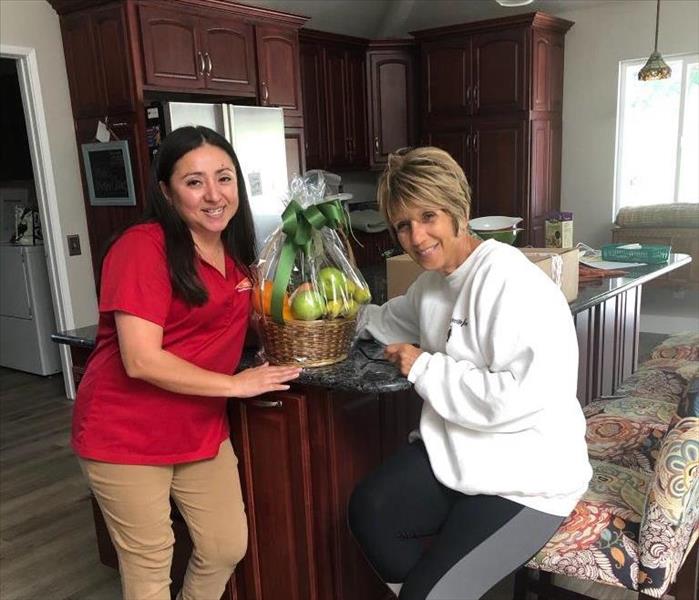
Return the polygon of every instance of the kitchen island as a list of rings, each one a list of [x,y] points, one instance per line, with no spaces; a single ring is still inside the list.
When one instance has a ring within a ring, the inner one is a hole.
[[[344,363],[304,371],[289,391],[229,402],[232,440],[237,454],[250,526],[249,550],[223,597],[229,600],[382,600],[390,596],[363,559],[346,526],[346,504],[354,484],[405,441],[408,433],[419,421],[420,401],[405,378],[381,357],[380,347],[370,342],[359,342]],[[626,275],[581,283],[578,298],[569,304],[577,329],[580,350],[579,399],[584,404],[600,394],[613,393],[617,385],[636,368],[642,284],[690,262],[688,255],[672,255],[667,263],[629,269]],[[173,589],[177,591],[192,544],[180,516],[173,509],[173,521],[177,540],[173,565]],[[74,360],[84,360],[94,344],[95,327],[55,334],[54,341],[70,344]],[[97,506],[93,503],[101,560],[116,568],[116,557]],[[370,285],[381,285],[381,270],[366,279]],[[255,360],[252,350],[243,359],[248,365]],[[84,364],[76,364],[73,369],[84,369]]]

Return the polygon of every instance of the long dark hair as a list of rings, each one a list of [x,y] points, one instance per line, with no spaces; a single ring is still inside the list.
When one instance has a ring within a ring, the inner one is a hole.
[[[155,222],[160,224],[164,232],[169,273],[173,292],[190,305],[200,306],[208,300],[208,294],[197,273],[195,263],[195,245],[189,228],[161,191],[160,182],[169,185],[176,164],[180,158],[189,152],[207,144],[220,148],[228,154],[234,164],[238,191],[238,210],[221,234],[225,252],[234,260],[247,276],[252,276],[249,267],[255,259],[255,236],[253,222],[242,171],[233,147],[223,136],[205,126],[186,126],[174,130],[165,137],[152,164],[145,209],[138,223]],[[103,257],[123,231],[109,241]]]

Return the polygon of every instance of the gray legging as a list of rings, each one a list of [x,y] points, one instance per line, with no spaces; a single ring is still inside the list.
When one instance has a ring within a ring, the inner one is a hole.
[[[565,518],[540,512],[497,496],[470,496],[448,489],[435,479],[423,442],[418,441],[401,449],[358,485],[351,497],[349,507],[349,525],[370,563],[386,583],[403,583],[399,600],[477,600],[497,583],[526,562],[541,549],[557,530]]]

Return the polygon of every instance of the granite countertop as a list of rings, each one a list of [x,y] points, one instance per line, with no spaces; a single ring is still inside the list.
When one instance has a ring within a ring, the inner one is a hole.
[[[384,359],[382,346],[373,341],[358,340],[351,349],[348,358],[344,361],[329,366],[304,369],[295,383],[302,385],[307,385],[365,394],[398,392],[409,389],[413,386],[399,372],[393,365]],[[85,348],[94,348],[96,335],[96,326],[87,326],[79,329],[56,333],[51,336],[54,342]],[[238,368],[243,369],[256,364],[257,354],[256,349],[245,349]]]
[[[361,393],[387,393],[407,390],[412,386],[397,370],[394,366],[382,358],[382,346],[372,341],[357,341],[345,361],[330,366],[305,369],[295,383]],[[629,288],[640,285],[690,262],[690,257],[683,254],[671,254],[668,262],[660,265],[648,265],[627,270],[627,274],[621,277],[606,278],[599,281],[581,283],[578,298],[570,303],[571,312],[575,314],[592,306],[597,305]],[[51,336],[55,342],[88,349],[94,347],[97,326],[89,326],[78,329],[56,333]],[[386,271],[385,264],[361,268],[372,293],[374,303],[380,304],[386,301]],[[253,348],[245,351],[241,361],[241,369],[256,363],[256,353]]]

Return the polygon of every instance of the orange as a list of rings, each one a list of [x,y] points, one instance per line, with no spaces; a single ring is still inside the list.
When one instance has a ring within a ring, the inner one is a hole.
[[[253,289],[252,302],[254,310],[259,314],[263,314],[271,316],[271,307],[273,284],[272,280],[265,280],[261,286],[257,286]],[[283,317],[284,321],[292,320],[293,318],[289,302],[288,294],[285,293],[283,299]]]

